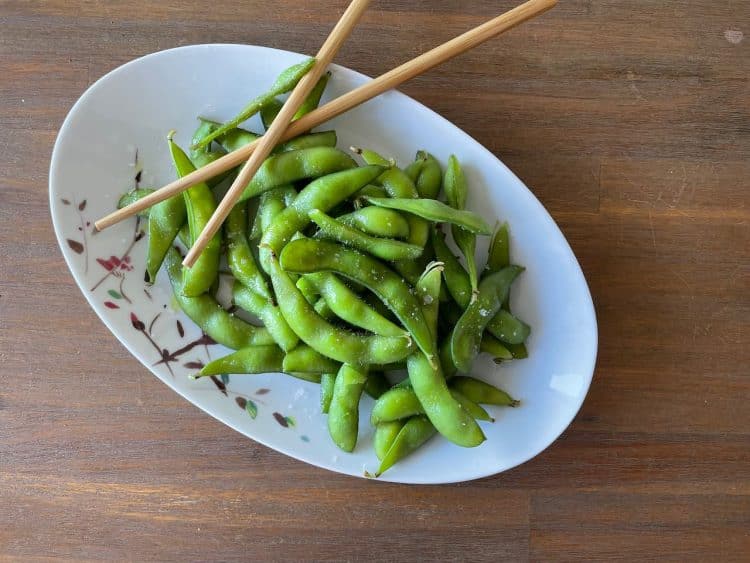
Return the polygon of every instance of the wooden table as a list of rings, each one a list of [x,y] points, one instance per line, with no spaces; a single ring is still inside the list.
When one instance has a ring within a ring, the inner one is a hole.
[[[55,135],[72,102],[99,76],[124,62],[153,51],[190,43],[245,42],[314,53],[345,4],[341,1],[125,1],[4,0],[0,2],[0,440],[0,559],[25,561],[44,558],[161,560],[372,559],[570,560],[603,558],[746,561],[750,544],[750,210],[747,203],[750,186],[750,9],[744,1],[566,0],[551,13],[409,83],[403,90],[458,124],[500,157],[526,182],[555,217],[580,260],[594,295],[600,329],[599,361],[591,392],[574,423],[554,445],[530,462],[498,476],[460,485],[411,487],[370,482],[331,473],[285,457],[235,433],[178,397],[133,359],[91,312],[67,271],[53,236],[47,202],[47,170]],[[373,76],[511,7],[509,1],[376,1],[337,60]]]

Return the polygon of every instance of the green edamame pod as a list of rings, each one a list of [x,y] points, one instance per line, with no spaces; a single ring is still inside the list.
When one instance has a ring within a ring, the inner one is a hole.
[[[474,447],[485,441],[485,436],[474,419],[468,412],[451,394],[448,388],[439,362],[429,363],[423,354],[415,353],[407,358],[407,369],[409,376],[409,382],[427,417],[439,432],[454,443],[466,447]],[[431,331],[433,335],[433,343],[436,342],[437,324],[436,304],[439,300],[440,274],[434,267],[419,279],[417,286],[421,295],[432,297],[426,305],[428,311],[427,316],[432,322]]]
[[[260,113],[261,120],[263,127],[266,131],[268,130],[283,106],[283,102],[277,98],[273,98],[261,108]]]
[[[299,107],[291,120],[294,121],[305,115],[318,107],[320,100],[330,78],[332,72],[328,71],[322,76]],[[283,106],[282,102],[275,98],[268,104],[261,109],[261,119],[264,127],[267,131]]]
[[[190,156],[191,160],[198,155],[210,152],[210,143],[207,145],[200,148],[194,148],[194,146],[204,140],[207,136],[215,131],[221,124],[208,120],[199,119],[199,125],[193,134],[190,149]]]
[[[210,150],[210,144],[200,149],[191,149],[189,153],[189,158],[196,168],[202,168],[226,154],[226,150]],[[215,130],[219,124],[206,120],[199,120],[200,122],[198,127],[194,133],[192,139],[192,145],[201,141]],[[233,171],[229,170],[207,180],[206,183],[209,187],[214,188],[224,180]]]
[[[404,170],[404,172],[409,178],[415,184],[424,166],[425,162],[425,158],[420,158],[418,154],[415,160],[407,166]],[[420,193],[419,197],[423,197]]]
[[[454,209],[439,201],[430,199],[390,198],[376,198],[365,196],[364,200],[373,205],[403,211],[432,222],[449,223],[460,226],[470,232],[478,234],[491,234],[491,229],[480,216],[470,211]]]
[[[206,146],[216,138],[230,130],[235,128],[248,119],[260,111],[262,107],[279,95],[288,92],[294,88],[299,81],[312,67],[315,62],[315,58],[309,58],[284,70],[276,79],[269,90],[253,99],[247,106],[240,111],[238,115],[205,137],[191,148],[197,149]]]
[[[457,390],[455,389],[451,389],[451,394],[472,417],[476,420],[491,422],[495,420],[482,406],[471,400]]]
[[[153,282],[162,262],[164,256],[174,240],[172,233],[178,222],[182,221],[182,226],[177,229],[177,234],[180,240],[186,245],[190,244],[189,230],[185,219],[184,200],[178,196],[173,196],[168,202],[154,212],[154,224],[152,228],[149,220],[150,230],[149,243],[147,259],[147,273],[149,282]],[[138,188],[123,194],[118,202],[118,209],[123,208],[148,195],[155,190],[148,188]],[[162,204],[157,204],[138,213],[141,218],[150,219],[152,210]],[[174,207],[179,212],[175,215],[171,214]]]
[[[332,271],[362,284],[380,298],[396,315],[398,319],[413,337],[419,348],[425,353],[428,363],[437,364],[435,346],[431,331],[426,322],[419,302],[408,285],[403,279],[377,260],[357,251],[329,241],[322,241],[311,239],[298,239],[287,244],[281,255],[281,261],[284,269],[296,273],[310,273],[320,271]],[[368,364],[388,363],[371,360]]]
[[[317,302],[320,296],[320,292],[310,279],[305,276],[301,276],[296,282],[296,286],[302,294],[309,304],[314,306]]]
[[[487,331],[482,336],[480,344],[480,352],[481,352],[491,355],[496,363],[498,363],[503,360],[508,360],[513,359],[513,356],[506,346]]]
[[[316,147],[335,147],[337,143],[337,136],[335,131],[331,130],[304,134],[289,140],[281,143],[274,148],[271,154]],[[253,132],[238,127],[227,132],[218,137],[216,141],[225,152],[232,152],[241,148],[257,140],[261,136]],[[204,118],[200,118],[202,122],[216,128],[222,124]]]
[[[184,270],[182,288],[186,296],[194,297],[209,290],[218,276],[221,241],[221,237],[218,233],[208,243],[193,266]],[[192,244],[203,229],[215,210],[216,206],[213,194],[206,183],[202,182],[189,187],[183,194]],[[174,143],[170,135],[168,139],[169,150],[179,178],[195,171],[195,167],[183,150]]]
[[[154,284],[158,272],[177,235],[187,219],[187,213],[183,196],[178,195],[169,198],[151,207],[149,211],[148,229],[149,233],[146,266],[149,282]]]
[[[443,187],[446,197],[449,206],[457,210],[464,210],[468,193],[468,187],[464,174],[456,157],[452,155],[448,159],[448,164],[443,181]],[[472,293],[476,294],[478,283],[477,267],[475,258],[476,248],[476,235],[459,226],[454,224],[452,230],[454,240],[465,257]]]
[[[388,195],[385,189],[381,186],[373,184],[368,184],[358,191],[354,196],[355,199],[365,196],[378,197],[387,197]],[[355,200],[355,205],[358,203]],[[407,228],[408,231],[408,225]]]
[[[391,198],[417,198],[418,194],[413,182],[409,178],[400,168],[393,166],[381,174],[377,181],[386,191]],[[424,248],[429,236],[429,224],[421,218],[411,214],[406,217],[409,227],[409,234],[407,242]],[[423,266],[414,261],[408,260],[406,261],[399,261],[394,264],[394,268],[410,283],[414,283],[422,272]],[[363,157],[368,164],[369,153],[362,153]],[[377,155],[372,157],[377,159]]]
[[[264,234],[261,240],[261,247],[266,247],[266,251],[261,250],[261,262],[264,262],[264,253],[267,257],[269,249],[277,253],[288,243],[295,234],[303,229],[310,223],[309,212],[314,209],[326,211],[342,201],[375,178],[381,172],[382,168],[377,166],[368,166],[342,171],[316,179],[305,187],[288,207],[278,214]]]
[[[436,227],[432,230],[431,239],[435,254],[437,260],[444,264],[444,269],[443,273],[446,286],[451,297],[464,309],[470,303],[472,292],[469,277],[466,271],[447,245],[445,241],[445,235],[440,228]]]
[[[414,260],[422,254],[423,248],[397,240],[370,236],[330,217],[318,209],[313,209],[308,214],[309,218],[318,226],[320,234],[315,236],[334,240],[370,254],[378,258],[389,261],[402,260]]]
[[[412,388],[407,385],[403,387],[394,387],[380,397],[374,406],[371,415],[371,424],[376,425],[385,422],[408,418],[415,415],[425,414],[424,409]],[[488,421],[493,421],[492,417],[480,406],[455,389],[450,389],[451,396],[465,409],[470,416],[477,420]]]
[[[415,416],[408,420],[401,429],[383,458],[377,473],[376,477],[382,474],[396,463],[415,451],[436,434],[436,429],[428,419],[424,416]]]
[[[406,331],[377,312],[366,303],[352,290],[332,273],[326,272],[320,272],[304,275],[299,279],[304,279],[314,285],[318,292],[323,298],[333,313],[343,320],[353,325],[383,336],[403,336],[407,335]]]
[[[442,344],[439,351],[441,364],[446,381],[447,380],[453,377],[457,371],[450,350],[450,336],[448,336]]]
[[[526,347],[524,343],[518,344],[508,344],[507,347],[513,356],[514,359],[524,359],[528,357],[528,353]]]
[[[335,444],[344,451],[349,452],[353,451],[357,441],[359,418],[359,403],[367,378],[367,373],[366,369],[354,367],[348,364],[343,364],[337,374],[335,380],[333,394],[328,413],[328,425],[329,433]]]
[[[434,229],[432,241],[438,261],[444,262],[444,278],[450,294],[461,310],[467,308],[470,302],[471,291],[469,277],[466,271],[444,242],[444,235],[440,229]],[[530,333],[530,327],[503,308],[487,323],[486,331],[505,344],[522,343]],[[441,309],[441,314],[449,313],[449,322],[451,326],[455,324],[460,316],[460,310],[456,311],[451,305],[447,305]]]
[[[277,146],[274,150],[276,152],[287,152],[291,151],[317,147],[329,147],[334,148],[337,143],[337,135],[335,131],[331,130],[329,131],[311,132],[294,138],[284,142]]]
[[[229,130],[219,135],[215,140],[226,152],[233,152],[259,139],[260,135],[249,130],[237,127]],[[215,131],[220,128],[223,124],[204,118],[199,118],[201,121],[209,126]],[[193,149],[197,151],[202,149]]]
[[[415,393],[410,387],[393,387],[381,396],[375,403],[371,412],[370,420],[371,424],[375,426],[382,422],[392,421],[409,417],[416,414],[424,414],[424,410]]]
[[[416,177],[413,179],[420,198],[437,199],[440,192],[442,174],[439,162],[431,154],[424,151],[419,151],[415,162],[422,161],[422,164]]]
[[[323,94],[331,76],[331,72],[327,70],[319,79],[316,84],[299,107],[297,111],[293,117],[293,121],[309,113],[318,107]]]
[[[509,304],[510,291],[504,301],[501,309],[488,325],[486,330],[507,345],[514,358],[523,358],[527,357],[525,346],[517,347],[515,351],[510,349],[510,345],[522,345],[530,333],[532,327],[511,314]],[[508,224],[504,223],[498,228],[493,236],[488,253],[488,257],[483,276],[506,267],[510,263],[509,230]]]
[[[277,345],[261,345],[259,346],[249,346],[221,358],[211,361],[202,368],[198,375],[204,376],[226,374],[255,374],[275,372],[282,372],[283,351]]]
[[[299,342],[299,338],[290,327],[284,318],[279,307],[270,299],[260,295],[251,289],[245,286],[239,281],[235,280],[233,287],[233,300],[236,305],[256,316],[261,320],[278,345],[286,352],[293,350]],[[303,370],[289,370],[293,371],[305,371]]]
[[[379,460],[383,459],[395,440],[398,434],[403,427],[406,421],[402,420],[396,420],[394,421],[381,423],[376,426],[373,442],[375,453]]]
[[[337,220],[349,226],[374,236],[393,238],[407,238],[409,235],[409,224],[402,214],[396,211],[388,209],[371,206],[359,209],[347,214],[337,217]]]
[[[335,383],[336,373],[325,373],[321,375],[320,389],[321,393],[320,397],[321,409],[321,413],[327,414],[329,410],[331,401],[333,396],[333,392]]]
[[[377,335],[357,335],[331,324],[317,314],[279,264],[278,258],[271,252],[269,258],[269,271],[280,308],[284,317],[294,332],[307,344],[322,354],[340,362],[356,365],[385,364],[398,361],[407,356],[415,348],[410,339],[399,337],[388,337]]]
[[[509,238],[509,227],[507,222],[501,225],[495,232],[492,238],[489,249],[487,263],[485,267],[485,271],[492,272],[497,271],[510,265]]]
[[[267,300],[271,300],[272,296],[265,279],[262,274],[249,245],[246,235],[247,229],[247,205],[241,202],[233,208],[224,224],[224,230],[227,242],[226,254],[228,267],[235,278],[250,290]]]
[[[384,167],[385,168],[390,168],[395,166],[395,161],[392,159],[387,159],[380,154],[370,149],[364,149],[357,147],[351,147],[350,150],[356,154],[361,155],[367,164],[376,164]]]
[[[523,344],[530,333],[532,327],[516,317],[506,309],[501,309],[488,324],[486,330],[498,339],[507,344]],[[503,305],[507,305],[507,298]]]
[[[447,387],[444,376],[440,367],[432,367],[423,354],[415,353],[407,358],[407,368],[411,385],[429,420],[441,434],[451,441],[464,447],[474,447],[480,445],[485,439],[483,432],[469,414],[451,394]]]
[[[265,328],[253,326],[223,309],[217,301],[209,295],[205,294],[195,297],[185,297],[182,288],[182,258],[176,248],[170,247],[166,255],[165,263],[172,287],[175,300],[188,317],[192,319],[203,331],[215,341],[230,348],[239,349],[255,345],[269,345],[274,344],[274,339]]]
[[[267,229],[273,219],[291,203],[298,193],[292,186],[284,186],[261,193],[259,200],[257,212],[248,236],[249,240],[259,240]]]
[[[484,278],[480,284],[477,299],[468,306],[455,326],[451,336],[451,354],[457,368],[461,371],[466,372],[470,369],[472,361],[478,353],[482,335],[489,322],[500,309],[512,282],[524,269],[517,266],[509,266]]]
[[[320,316],[328,321],[332,321],[336,318],[335,314],[328,304],[325,299],[321,297],[313,306],[316,312]]]
[[[341,366],[341,363],[333,360],[321,354],[309,346],[302,344],[287,352],[283,360],[282,367],[284,372],[300,372],[302,371],[320,373],[336,373]]]
[[[443,265],[437,261],[428,265],[425,271],[418,281],[415,288],[418,296],[421,300],[422,309],[426,321],[432,332],[434,339],[437,339],[437,330],[438,316],[439,298],[441,283],[441,276],[443,269]]]
[[[471,377],[463,376],[459,376],[451,379],[451,387],[476,403],[515,407],[519,405],[520,401],[514,399],[507,393],[485,382]]]
[[[305,149],[294,150],[269,156],[263,163],[246,187],[240,199],[242,201],[261,194],[265,191],[290,184],[297,181],[312,178],[322,179],[321,177],[356,167],[356,163],[350,156],[339,150],[331,147],[313,147]]]
[[[118,201],[117,208],[121,209],[130,205],[152,193],[154,190],[150,188],[136,188],[123,194]],[[149,218],[149,208],[136,214],[142,218]]]

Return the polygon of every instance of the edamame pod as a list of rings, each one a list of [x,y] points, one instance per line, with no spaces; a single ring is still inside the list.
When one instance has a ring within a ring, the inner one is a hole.
[[[456,156],[450,155],[443,182],[443,186],[448,205],[457,210],[464,210],[468,193],[468,186],[464,175]],[[453,224],[452,229],[453,239],[463,254],[466,261],[472,294],[476,294],[478,282],[477,268],[475,259],[476,247],[476,235],[460,226]]]
[[[375,452],[378,459],[382,460],[393,443],[406,421],[404,420],[393,420],[395,421],[379,423],[376,427],[373,442]]]
[[[136,188],[123,194],[118,201],[117,208],[121,209],[130,205],[135,202],[152,193],[154,190],[150,188]],[[147,209],[140,211],[137,215],[142,218],[149,218],[149,209]]]
[[[248,235],[249,240],[260,240],[263,234],[268,228],[273,219],[291,203],[297,195],[297,191],[291,186],[284,186],[264,192],[260,195],[257,212],[251,229]]]
[[[509,394],[485,382],[471,377],[463,376],[459,376],[451,379],[451,386],[468,398],[476,403],[504,406],[516,407],[521,403],[517,400],[513,399]]]
[[[375,178],[381,172],[382,168],[377,166],[367,166],[339,172],[314,180],[303,189],[289,206],[277,215],[261,239],[261,248],[266,250],[261,250],[261,261],[265,268],[264,257],[268,255],[268,250],[272,250],[277,253],[288,243],[295,234],[310,223],[309,212],[314,209],[327,210],[342,201]]]
[[[482,334],[488,323],[500,309],[512,282],[524,269],[517,266],[509,266],[484,278],[480,284],[477,299],[467,307],[455,326],[451,335],[451,353],[454,363],[459,371],[467,372],[479,351]]]
[[[270,299],[260,295],[236,280],[233,285],[233,300],[236,305],[256,316],[261,320],[278,345],[286,352],[293,350],[297,345],[300,339],[290,327],[284,318],[279,307]],[[302,369],[297,370],[283,370],[286,371],[306,371]]]
[[[182,289],[186,296],[194,297],[208,291],[214,283],[218,276],[221,241],[221,236],[218,232],[207,244],[194,264],[191,268],[186,268],[183,274]],[[215,200],[210,188],[204,181],[191,186],[183,194],[191,240],[192,244],[208,222],[216,208]],[[168,139],[169,148],[178,177],[182,177],[195,171],[195,167],[183,150],[174,143],[170,135]]]
[[[407,238],[409,235],[409,224],[402,214],[396,211],[384,208],[370,206],[359,209],[347,214],[337,217],[338,221],[371,235],[379,237],[398,238]]]
[[[436,434],[436,429],[426,417],[421,415],[413,417],[407,421],[401,429],[383,458],[379,467],[376,477],[380,475],[399,461],[403,459],[415,451]]]
[[[251,250],[247,238],[247,205],[241,202],[233,208],[224,224],[224,228],[227,244],[226,253],[228,266],[234,277],[250,290],[267,300],[272,300],[272,295]]]
[[[282,268],[274,254],[270,253],[269,266],[272,282],[282,314],[294,332],[307,344],[322,354],[340,362],[356,365],[385,364],[398,361],[407,356],[414,348],[411,340],[403,337],[388,337],[376,335],[358,335],[331,324],[317,314]]]
[[[359,368],[344,363],[336,375],[332,397],[328,412],[328,425],[329,433],[335,444],[344,451],[349,452],[353,451],[357,441],[359,418],[359,403],[367,378],[367,369]]]
[[[284,372],[299,372],[303,371],[321,373],[336,373],[341,366],[341,363],[331,359],[308,346],[302,344],[287,352],[283,360],[282,367]]]
[[[327,215],[318,209],[313,209],[308,214],[310,218],[319,228],[319,236],[337,241],[370,254],[378,258],[389,261],[404,260],[412,260],[418,258],[423,253],[423,248],[397,240],[371,236],[346,225]]]
[[[412,387],[394,387],[380,397],[373,407],[370,420],[373,425],[411,417],[415,415],[426,414]],[[493,421],[489,413],[479,405],[455,389],[450,389],[451,396],[476,420]]]
[[[503,360],[508,360],[513,359],[512,354],[505,345],[489,333],[486,331],[482,336],[480,344],[480,352],[482,352],[493,356],[495,363],[499,363]]]
[[[405,330],[381,315],[366,303],[352,290],[332,273],[326,272],[319,272],[305,275],[299,279],[305,279],[312,283],[336,316],[353,325],[383,336],[404,336],[408,334]]]
[[[201,369],[199,375],[204,376],[226,374],[256,374],[282,371],[282,360],[285,354],[277,345],[258,345],[245,347],[233,353],[210,362]]]
[[[329,410],[335,384],[336,373],[324,373],[321,377],[320,388],[321,394],[320,396],[321,412],[327,414]]]
[[[408,285],[403,279],[377,260],[357,251],[329,241],[321,241],[310,239],[298,239],[287,244],[281,255],[282,267],[286,270],[297,273],[310,273],[318,271],[334,271],[365,286],[382,300],[396,315],[399,320],[412,336],[419,347],[425,353],[428,363],[437,364],[435,347],[431,331],[426,322],[419,302]],[[371,360],[368,364],[388,363]]]
[[[355,161],[347,154],[337,149],[330,147],[313,147],[274,154],[266,159],[246,187],[240,199],[242,201],[261,194],[265,191],[290,184],[297,181],[312,178],[322,179],[321,177],[331,175],[336,172],[357,167]]]
[[[429,199],[393,198],[376,198],[365,196],[364,200],[373,205],[403,211],[417,216],[429,221],[443,223],[449,223],[460,226],[472,233],[490,235],[492,230],[480,216],[470,211],[453,209],[440,201]]]
[[[224,124],[213,132],[205,137],[191,148],[196,149],[206,146],[212,141],[221,135],[235,128],[248,119],[260,111],[262,107],[270,102],[277,96],[292,90],[303,76],[311,69],[315,62],[315,58],[309,58],[284,70],[276,79],[269,90],[253,99],[232,119]]]
[[[230,348],[239,349],[255,345],[267,345],[274,344],[274,339],[265,328],[253,326],[223,309],[215,299],[206,293],[196,297],[188,297],[183,294],[182,287],[182,257],[176,248],[170,247],[166,255],[165,263],[172,287],[175,300],[182,310],[213,340]]]
[[[422,165],[419,169],[418,175],[413,179],[418,193],[421,198],[437,199],[440,191],[442,174],[439,163],[431,154],[424,151],[418,151],[417,156],[417,161],[422,161]]]

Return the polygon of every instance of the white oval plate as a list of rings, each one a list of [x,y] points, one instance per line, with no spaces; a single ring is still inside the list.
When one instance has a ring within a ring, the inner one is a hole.
[[[84,296],[108,328],[144,366],[186,399],[244,435],[293,457],[321,467],[356,476],[377,470],[368,415],[373,401],[365,397],[361,410],[360,437],[354,454],[341,453],[328,438],[325,416],[320,413],[318,386],[279,374],[229,377],[229,382],[187,379],[200,363],[229,352],[219,345],[205,344],[200,330],[184,315],[171,309],[170,286],[163,272],[154,287],[143,283],[146,243],[137,237],[136,218],[94,234],[92,222],[115,209],[119,195],[133,187],[138,173],[141,186],[159,187],[174,178],[165,138],[168,130],[177,129],[176,141],[185,148],[200,116],[227,120],[254,95],[266,89],[280,70],[300,60],[303,55],[257,46],[229,45],[198,45],[163,51],[130,62],[101,78],[81,96],[63,123],[53,151],[50,174],[50,205],[55,231],[67,263]],[[517,409],[489,407],[497,422],[482,424],[488,440],[475,449],[463,449],[438,437],[379,478],[404,483],[442,483],[468,480],[501,472],[532,458],[552,443],[573,420],[590,386],[597,350],[597,330],[593,305],[584,276],[566,240],[538,200],[493,154],[448,121],[401,93],[389,92],[323,126],[337,129],[340,147],[363,146],[396,158],[403,166],[412,160],[417,149],[427,149],[443,162],[454,152],[464,165],[472,191],[467,205],[490,221],[508,220],[512,229],[512,259],[528,269],[513,286],[512,309],[534,327],[528,343],[530,358],[496,366],[485,356],[476,361],[474,374],[495,383],[523,402]],[[368,77],[335,64],[324,102],[366,82]],[[483,265],[488,240],[484,236],[477,250]]]

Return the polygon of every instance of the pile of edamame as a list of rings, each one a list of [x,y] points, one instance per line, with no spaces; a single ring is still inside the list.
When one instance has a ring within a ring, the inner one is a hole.
[[[375,428],[374,450],[381,462],[378,476],[438,433],[459,446],[476,447],[486,439],[479,422],[494,422],[482,404],[516,407],[519,402],[502,390],[467,375],[479,353],[491,355],[497,363],[526,357],[525,341],[531,328],[511,313],[508,299],[511,286],[524,269],[510,262],[508,225],[492,229],[480,216],[464,209],[469,187],[458,160],[451,155],[444,169],[432,155],[422,150],[405,169],[371,150],[351,149],[365,161],[360,166],[350,154],[336,148],[336,131],[308,132],[278,146],[259,169],[225,223],[191,269],[183,269],[175,238],[190,247],[216,208],[218,191],[237,171],[195,186],[148,209],[147,279],[152,283],[162,265],[167,270],[177,304],[211,339],[237,351],[208,363],[197,376],[281,372],[320,384],[320,404],[333,442],[349,453],[357,444],[360,398],[364,392],[376,399],[370,418]],[[223,124],[201,118],[188,154],[167,138],[176,174],[181,177],[258,138],[238,125],[258,112],[266,129],[283,103],[277,97],[291,90],[313,63],[306,61],[283,71],[269,92],[255,98],[237,117]],[[216,297],[222,259],[233,276],[233,304],[258,322],[248,322],[221,306]],[[294,119],[317,107],[329,77],[324,75]],[[482,269],[475,261],[476,236],[492,236],[486,264]],[[138,189],[121,196],[120,207],[130,204],[152,190]],[[462,256],[459,260],[445,240],[449,232]]]

